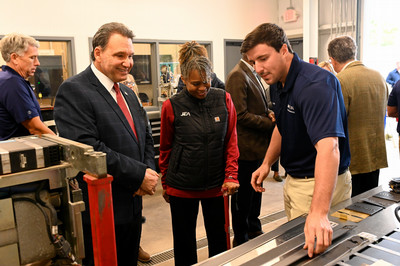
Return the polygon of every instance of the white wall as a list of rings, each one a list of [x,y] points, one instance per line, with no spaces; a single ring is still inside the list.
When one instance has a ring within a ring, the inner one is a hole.
[[[266,22],[278,23],[278,0],[205,0],[201,1],[179,0],[162,1],[158,0],[58,0],[38,0],[31,2],[24,0],[14,0],[10,1],[0,0],[2,7],[0,29],[0,36],[12,32],[19,32],[34,36],[51,36],[74,37],[75,45],[77,73],[86,68],[89,63],[89,51],[88,38],[93,36],[101,24],[113,21],[122,22],[132,29],[138,39],[187,40],[213,41],[213,52],[214,70],[220,78],[224,80],[224,39],[243,39],[247,33],[261,23]]]
[[[356,26],[357,18],[356,20],[357,12],[357,0],[342,1],[336,0],[330,1],[326,1],[320,0],[319,15],[319,57],[320,61],[327,60],[329,58],[327,50],[328,45],[331,40],[339,36],[346,35],[352,36],[356,40]],[[362,58],[358,55],[356,55],[358,59]],[[333,25],[332,32],[331,34],[331,28]]]
[[[330,1],[324,0],[319,0],[318,14],[313,14],[318,17],[319,22],[318,51],[318,58],[320,62],[328,59],[327,48],[330,41],[334,38],[341,35],[351,35],[355,39],[355,31],[351,32],[352,24],[355,30],[356,18],[356,4],[357,0],[334,0]],[[303,31],[304,12],[303,7],[304,1],[313,2],[309,0],[280,0],[278,5],[279,15],[278,17],[280,26],[284,29],[289,38],[292,37],[303,37],[304,29]],[[294,22],[285,23],[282,17],[285,11],[290,5],[291,2],[293,6],[299,15],[298,21]],[[330,29],[333,25],[333,31],[332,36]],[[304,40],[304,46],[308,43]],[[304,58],[305,61],[308,61],[308,58]],[[338,28],[338,33],[335,32]]]

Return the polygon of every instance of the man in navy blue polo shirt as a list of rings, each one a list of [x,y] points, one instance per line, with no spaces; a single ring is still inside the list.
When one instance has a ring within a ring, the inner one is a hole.
[[[259,75],[271,86],[271,90],[276,93],[277,97],[273,97],[275,104],[276,126],[262,166],[253,173],[251,184],[258,193],[266,190],[260,186],[269,173],[270,167],[280,155],[281,163],[288,175],[284,187],[285,210],[289,220],[308,212],[304,229],[305,237],[305,244],[304,249],[308,249],[308,255],[311,257],[326,250],[332,241],[332,229],[328,219],[329,207],[351,197],[351,175],[348,169],[350,162],[350,153],[348,139],[346,112],[339,82],[333,74],[314,65],[302,61],[292,50],[289,42],[283,30],[275,24],[266,23],[259,26],[247,35],[242,45],[242,49],[247,55]]]
[[[39,104],[29,83],[26,79],[34,75],[36,69],[40,64],[38,60],[38,42],[32,37],[20,34],[9,34],[0,41],[0,48],[3,59],[6,61],[6,65],[2,66],[0,73],[0,140],[5,140],[10,138],[32,134],[38,134],[40,135],[45,133],[54,134],[42,121],[41,113]]]

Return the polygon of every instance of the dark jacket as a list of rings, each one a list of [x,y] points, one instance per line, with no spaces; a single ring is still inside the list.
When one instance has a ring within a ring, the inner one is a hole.
[[[133,197],[133,193],[137,191],[141,185],[147,168],[155,169],[153,141],[145,112],[139,103],[137,98],[132,90],[122,84],[120,88],[132,115],[138,138],[137,140],[125,116],[112,96],[96,77],[90,67],[77,75],[70,78],[63,82],[58,91],[56,98],[54,111],[56,124],[61,136],[76,141],[93,146],[94,150],[105,152],[107,161],[107,171],[113,176],[112,189],[115,224],[131,222],[134,216],[141,213],[142,205],[142,198],[138,196]],[[84,180],[78,180],[83,187],[85,202],[87,198]],[[86,223],[88,214],[86,210],[84,217]]]
[[[259,82],[249,68],[244,62],[240,61],[229,74],[226,83],[226,91],[231,94],[237,113],[237,123],[238,143],[240,154],[239,160],[256,160],[264,158],[267,149],[269,144],[271,135],[275,124],[267,117],[269,112],[265,97],[262,93],[261,86]]]
[[[175,120],[175,132],[174,143],[171,154],[166,180],[166,184],[177,189],[192,190],[205,190],[214,188],[222,185],[225,177],[225,164],[224,151],[225,147],[224,142],[227,130],[228,113],[226,105],[225,91],[219,89],[211,88],[206,98],[200,100],[190,95],[187,90],[173,96],[170,100],[173,108]]]

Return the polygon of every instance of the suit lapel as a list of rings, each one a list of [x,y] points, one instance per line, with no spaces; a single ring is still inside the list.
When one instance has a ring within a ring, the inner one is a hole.
[[[100,82],[96,77],[89,67],[91,74],[92,75],[89,75],[90,82],[94,85],[99,93],[103,97],[110,107],[118,116],[126,129],[137,144],[139,145],[139,143],[125,116],[115,100],[114,99],[109,92]],[[132,111],[131,109],[132,116],[134,117]],[[135,120],[134,118],[134,122],[135,124]],[[129,102],[128,105],[129,107]]]
[[[242,69],[252,81],[254,86],[252,87],[255,89],[260,93],[263,100],[266,106],[268,106],[268,103],[266,97],[264,92],[263,94],[261,90],[265,90],[264,89],[260,83],[262,82],[258,80],[257,80],[256,76],[255,76],[249,68],[249,67],[245,66],[247,65],[241,61],[240,60],[240,65]],[[255,88],[254,87],[255,85]]]

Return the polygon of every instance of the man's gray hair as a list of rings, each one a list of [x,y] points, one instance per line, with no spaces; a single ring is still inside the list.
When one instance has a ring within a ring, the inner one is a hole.
[[[198,70],[201,77],[203,82],[207,81],[211,78],[212,70],[212,65],[210,61],[207,57],[203,56],[197,56],[199,57],[194,57],[180,66],[182,75],[184,79],[188,79],[190,74],[193,70]]]
[[[11,33],[2,38],[0,42],[0,48],[3,59],[8,63],[11,59],[11,53],[15,53],[21,56],[27,51],[29,46],[33,46],[37,48],[39,48],[39,42],[34,39],[34,38],[27,35],[16,33]]]
[[[328,48],[328,52],[329,56],[333,58],[335,60],[340,63],[344,63],[350,60],[355,60],[357,51],[357,47],[356,43],[352,37],[348,36],[341,36],[334,39],[329,43]]]

